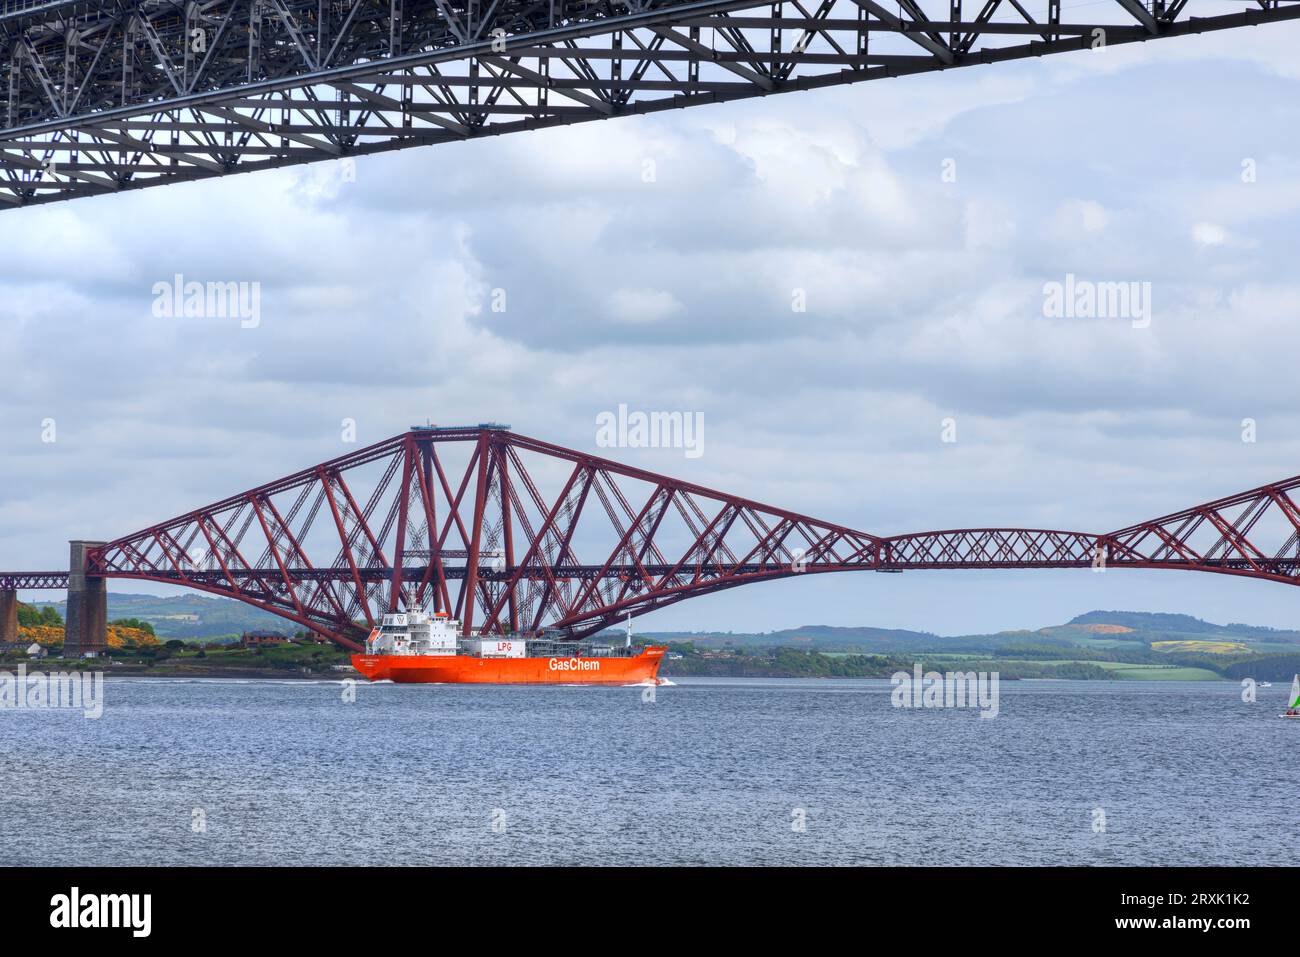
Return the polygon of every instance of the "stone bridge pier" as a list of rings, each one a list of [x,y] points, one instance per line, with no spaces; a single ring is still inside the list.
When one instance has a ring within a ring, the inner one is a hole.
[[[71,540],[64,653],[67,658],[80,657],[86,653],[102,654],[107,648],[107,597],[105,578],[87,574],[87,552],[104,543],[95,541]]]
[[[18,605],[16,589],[0,589],[0,645],[8,645],[17,642],[17,611]]]

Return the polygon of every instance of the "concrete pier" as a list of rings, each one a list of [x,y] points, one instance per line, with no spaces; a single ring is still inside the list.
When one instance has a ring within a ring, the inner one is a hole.
[[[13,589],[0,589],[0,645],[14,644],[17,640],[17,610],[18,606],[17,591]]]
[[[101,577],[86,574],[86,557],[89,550],[104,543],[100,542],[74,540],[70,542],[70,556],[64,653],[65,658],[79,657],[88,652],[103,653],[107,648],[107,600],[106,581]]]

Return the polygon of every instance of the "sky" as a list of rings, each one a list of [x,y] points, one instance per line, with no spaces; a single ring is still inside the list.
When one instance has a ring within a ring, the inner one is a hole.
[[[960,526],[1032,526],[1103,532],[1300,472],[1300,410],[1295,405],[1300,299],[1293,244],[1300,218],[1300,24],[1285,24],[603,122],[152,190],[0,213],[0,443],[0,569],[66,568],[68,538],[111,538],[350,450],[340,424],[353,419],[362,444],[422,422],[507,422],[520,432],[881,535]],[[1150,572],[1057,571],[812,575],[692,600],[645,618],[639,628],[761,631],[809,624],[872,625],[959,634],[1051,625],[1093,608],[1183,612],[1214,620],[1300,628],[1300,590],[1228,576]],[[201,281],[261,283],[258,323],[155,315],[153,286],[178,275]],[[701,451],[598,448],[597,418],[619,406],[702,415]],[[1045,283],[1081,280],[1151,284],[1144,318],[1045,315]]]

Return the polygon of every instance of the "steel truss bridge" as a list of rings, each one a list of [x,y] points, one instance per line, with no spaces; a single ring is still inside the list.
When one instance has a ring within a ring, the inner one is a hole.
[[[0,0],[0,209],[296,164],[718,102],[1290,20],[1300,17],[1300,0],[1102,0],[1077,7],[1087,21],[1067,20],[1071,6],[1056,0],[854,0],[164,0]]]
[[[852,571],[898,572],[919,569],[1074,568],[1153,568],[1216,572],[1300,585],[1300,509],[1291,494],[1300,487],[1300,476],[1104,534],[1039,529],[973,528],[881,537],[522,436],[501,426],[419,428],[87,550],[85,577],[160,581],[238,599],[296,622],[353,649],[383,612],[419,607],[446,610],[462,621],[464,632],[546,634],[580,639],[632,616],[742,584],[806,574]],[[0,573],[0,590],[68,587],[68,572]]]

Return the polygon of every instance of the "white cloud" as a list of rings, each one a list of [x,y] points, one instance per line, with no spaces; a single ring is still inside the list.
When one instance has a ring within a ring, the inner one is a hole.
[[[1202,246],[1219,246],[1228,241],[1228,232],[1221,226],[1206,222],[1200,222],[1192,226],[1192,240]]]
[[[710,439],[698,461],[658,449],[618,454],[640,465],[877,532],[1003,523],[1106,529],[1300,471],[1300,431],[1288,358],[1300,345],[1291,251],[1300,192],[1295,82],[1258,69],[1284,49],[1271,39],[1264,54],[1207,43],[1158,63],[1140,52],[1097,72],[1040,60],[358,159],[353,183],[336,163],[0,214],[1,443],[0,567],[59,566],[68,537],[119,534],[340,453],[339,420],[354,417],[364,443],[424,421],[508,421],[523,433],[593,451],[593,415],[619,405],[703,411]],[[901,577],[886,589],[854,580],[796,588],[732,592],[646,622],[768,628],[825,620],[961,630],[1031,623],[998,596],[1018,594],[1039,614],[1032,590],[999,592],[991,579]],[[263,282],[262,326],[155,320],[149,313],[151,283],[179,272],[196,279]],[[1041,286],[1068,273],[1099,281],[1151,281],[1157,314],[1148,330],[1124,322],[1044,319]],[[1281,596],[1261,583],[1237,583],[1237,620],[1290,621]],[[1186,582],[1164,590],[1195,612],[1206,583]],[[1116,606],[1149,600],[1108,579]],[[958,419],[957,446],[939,443],[939,420]],[[44,416],[59,420],[57,446],[38,442]],[[1258,444],[1239,441],[1242,417],[1260,421]],[[1241,158],[1257,157],[1258,181],[1241,182]],[[791,311],[793,289],[806,291],[808,312]],[[947,158],[956,160],[956,182],[940,179]],[[1265,81],[1279,90],[1269,99],[1250,95]],[[944,587],[943,613],[923,596]],[[1205,61],[1216,50],[1233,50],[1236,61]]]
[[[682,304],[670,293],[664,290],[644,289],[617,289],[609,296],[610,315],[616,322],[634,324],[657,323],[682,311]]]

